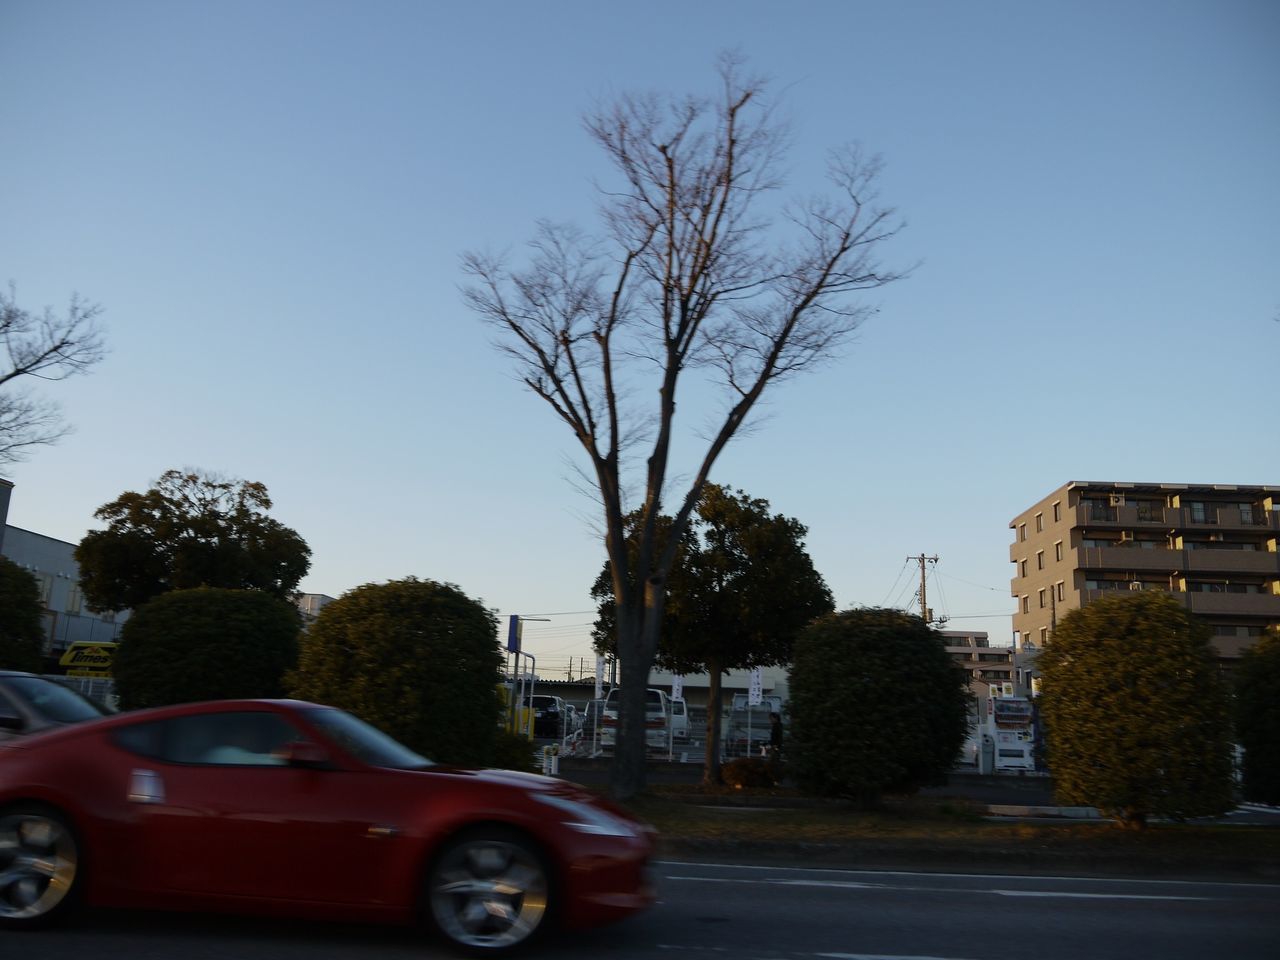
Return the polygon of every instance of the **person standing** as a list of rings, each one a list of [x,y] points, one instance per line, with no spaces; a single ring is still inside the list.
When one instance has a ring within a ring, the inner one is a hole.
[[[781,757],[783,741],[783,729],[780,714],[776,712],[770,712],[770,759],[775,763],[780,761]]]

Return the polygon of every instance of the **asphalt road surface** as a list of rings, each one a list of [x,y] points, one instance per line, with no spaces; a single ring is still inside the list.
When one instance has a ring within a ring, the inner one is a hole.
[[[1186,882],[1170,879],[1126,879],[865,871],[663,862],[656,869],[661,901],[653,910],[613,927],[550,939],[527,954],[528,958],[706,960],[1003,960],[1024,955],[1044,960],[1179,960],[1275,958],[1280,938],[1280,884]],[[258,960],[443,957],[449,954],[410,930],[135,912],[91,912],[72,927],[25,934],[0,934],[0,956],[37,960]]]

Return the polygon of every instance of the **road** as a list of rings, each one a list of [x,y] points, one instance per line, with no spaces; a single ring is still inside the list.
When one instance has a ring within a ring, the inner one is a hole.
[[[529,960],[639,960],[926,960],[1004,960],[1026,954],[1041,960],[1201,960],[1210,956],[1249,960],[1274,957],[1280,938],[1280,885],[843,870],[664,862],[656,866],[661,902],[651,911],[613,927],[552,939],[528,953]],[[0,934],[0,956],[38,957],[42,960],[259,960],[444,957],[444,951],[409,931],[363,927],[140,913],[95,912],[72,927],[24,935]]]

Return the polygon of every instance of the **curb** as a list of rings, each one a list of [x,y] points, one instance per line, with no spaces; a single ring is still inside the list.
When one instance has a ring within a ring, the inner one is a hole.
[[[1083,806],[1037,806],[998,804],[989,804],[986,809],[989,815],[995,817],[1024,818],[1049,818],[1099,820],[1104,819],[1096,808]]]

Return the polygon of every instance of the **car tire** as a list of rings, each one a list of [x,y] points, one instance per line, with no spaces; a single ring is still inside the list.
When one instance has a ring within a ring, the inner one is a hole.
[[[79,841],[68,819],[53,807],[25,804],[0,810],[0,929],[30,929],[49,924],[61,918],[73,908],[79,896],[83,871]]]
[[[470,830],[448,841],[433,859],[426,875],[423,912],[431,927],[456,949],[471,955],[493,956],[513,951],[535,940],[550,924],[553,902],[552,876],[544,855],[523,835],[515,830],[494,826]]]

